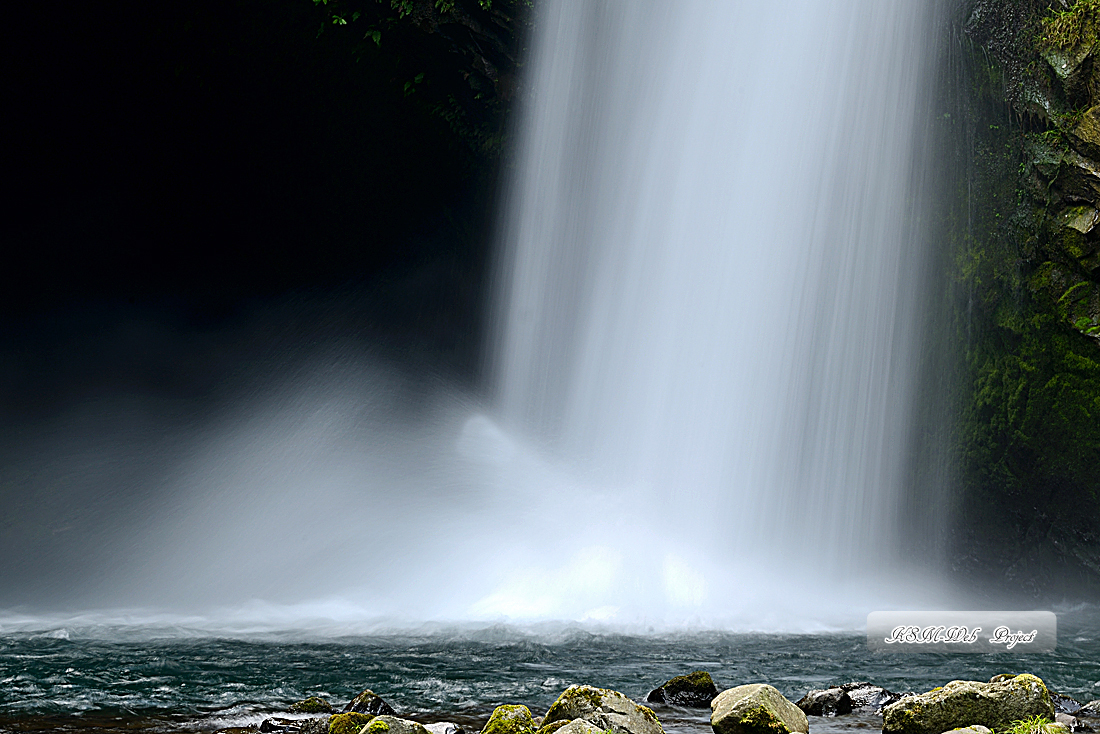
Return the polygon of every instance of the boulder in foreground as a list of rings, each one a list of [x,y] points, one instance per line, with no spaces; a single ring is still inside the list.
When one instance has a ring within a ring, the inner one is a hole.
[[[388,715],[379,715],[372,718],[365,728],[361,730],[361,734],[430,734],[423,725],[417,722]]]
[[[720,693],[711,703],[712,712],[711,723],[716,734],[790,734],[794,732],[808,733],[808,722],[805,714],[776,689],[768,684],[750,684],[729,689]]]
[[[328,734],[358,734],[363,727],[371,722],[373,716],[357,712],[349,712],[333,716],[328,722]]]
[[[979,725],[993,729],[1007,727],[1013,722],[1039,716],[1049,719],[1054,719],[1054,708],[1048,691],[1042,680],[1033,675],[1023,674],[994,682],[956,681],[923,694],[906,697],[883,708],[883,734],[940,734],[957,728]]]
[[[616,691],[585,685],[572,685],[552,704],[542,722],[542,728],[559,721],[585,720],[605,732],[609,730],[614,734],[665,734],[653,710],[635,703],[623,694]]]
[[[495,708],[489,720],[482,730],[481,734],[534,734],[536,729],[533,718],[527,706],[521,705],[502,705]]]
[[[576,719],[565,723],[557,731],[561,734],[604,734],[604,730],[600,729],[591,723],[583,719]]]
[[[374,716],[377,715],[388,715],[392,716],[396,714],[395,710],[379,696],[369,689],[365,689],[344,707],[343,712],[355,712]]]
[[[674,677],[649,693],[646,698],[647,702],[699,708],[709,707],[710,703],[719,693],[709,673],[705,671],[695,671],[686,675]]]

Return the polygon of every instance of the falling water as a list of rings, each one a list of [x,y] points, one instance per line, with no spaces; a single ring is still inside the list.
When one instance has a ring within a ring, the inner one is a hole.
[[[548,3],[538,31],[521,155],[505,235],[504,291],[495,368],[501,413],[507,429],[528,437],[543,457],[566,474],[561,503],[583,503],[598,497],[601,516],[581,530],[633,580],[621,588],[665,583],[659,606],[728,609],[732,599],[744,599],[750,573],[797,573],[800,589],[789,593],[791,603],[807,602],[805,580],[872,586],[899,570],[902,528],[914,524],[901,510],[920,329],[916,293],[924,243],[911,205],[917,170],[919,102],[934,50],[932,2],[883,3],[876,0],[634,4],[558,0]],[[782,605],[773,587],[765,605]]]
[[[540,1],[519,158],[504,225],[490,404],[415,364],[409,368],[346,336],[362,326],[358,310],[341,317],[290,303],[213,338],[151,330],[93,334],[64,352],[99,355],[110,371],[147,352],[201,375],[219,374],[223,364],[251,365],[206,408],[120,389],[43,420],[0,430],[0,485],[11,486],[9,515],[41,520],[9,525],[0,537],[0,608],[84,609],[73,624],[126,625],[136,619],[202,629],[322,629],[342,634],[431,621],[583,621],[641,630],[700,626],[760,630],[854,629],[875,608],[916,605],[920,581],[904,564],[905,535],[930,531],[906,495],[927,264],[921,188],[925,84],[937,39],[934,1],[640,2]]]

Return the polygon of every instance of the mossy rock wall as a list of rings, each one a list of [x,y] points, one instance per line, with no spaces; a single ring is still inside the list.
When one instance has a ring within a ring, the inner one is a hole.
[[[1069,8],[1048,0],[973,0],[960,16],[942,85],[952,91],[941,95],[942,158],[958,168],[948,192],[941,232],[951,251],[947,266],[954,296],[950,343],[959,349],[953,403],[958,418],[950,440],[958,520],[951,566],[968,581],[985,578],[996,588],[1008,584],[1033,597],[1100,594],[1100,342],[1100,42],[1100,1],[1070,0]]]

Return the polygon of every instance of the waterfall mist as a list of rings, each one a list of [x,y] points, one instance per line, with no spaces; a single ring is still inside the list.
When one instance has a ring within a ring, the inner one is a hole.
[[[765,630],[859,628],[868,611],[934,599],[936,570],[911,561],[914,539],[939,533],[936,503],[907,500],[929,256],[924,220],[922,106],[938,41],[936,2],[651,3],[540,1],[514,178],[506,188],[483,392],[430,370],[431,355],[389,354],[364,342],[361,313],[339,316],[325,330],[304,326],[330,317],[291,302],[224,330],[202,334],[129,326],[63,343],[56,364],[99,363],[105,373],[147,358],[154,376],[184,371],[217,385],[198,401],[102,380],[102,390],[0,432],[5,485],[15,504],[1,538],[0,624],[46,610],[100,610],[84,620],[365,630],[435,621],[577,622],[643,631],[689,627]],[[411,323],[433,287],[422,285],[400,305]],[[0,366],[30,373],[55,362],[22,363],[18,354]]]

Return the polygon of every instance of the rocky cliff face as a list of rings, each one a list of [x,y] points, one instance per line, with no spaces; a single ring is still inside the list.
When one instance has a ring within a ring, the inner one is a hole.
[[[1052,306],[1072,328],[1100,343],[1100,118],[1100,38],[1097,33],[1100,5],[1096,0],[1079,0],[1066,10],[1062,0],[978,0],[967,23],[966,32],[1001,68],[1004,97],[1020,120],[1019,133],[1023,156],[1017,171],[1019,225],[1026,234],[1019,238],[1022,283]]]
[[[947,217],[956,295],[953,328],[964,353],[960,363],[955,459],[959,469],[961,508],[954,565],[963,578],[986,577],[997,587],[1039,596],[1100,594],[1100,294],[1100,0],[973,0],[966,8],[953,63],[955,152],[961,163]]]

